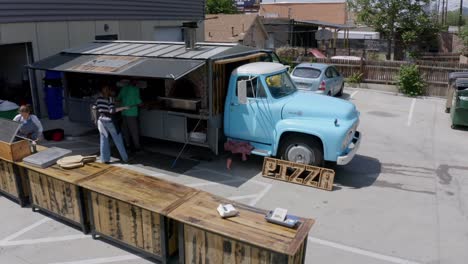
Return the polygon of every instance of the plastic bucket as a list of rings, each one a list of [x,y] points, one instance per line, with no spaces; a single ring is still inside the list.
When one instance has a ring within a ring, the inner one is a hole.
[[[61,79],[62,77],[62,73],[57,71],[46,71],[45,74],[45,79]]]

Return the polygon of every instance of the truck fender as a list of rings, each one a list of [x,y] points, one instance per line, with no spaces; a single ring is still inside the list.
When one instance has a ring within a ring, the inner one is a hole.
[[[276,125],[274,142],[273,149],[273,155],[277,156],[283,135],[290,132],[303,134],[317,137],[321,141],[323,148],[324,159],[331,161],[336,160],[336,151],[333,150],[337,145],[332,143],[340,142],[341,136],[342,133],[338,131],[331,120],[327,119],[315,119],[311,120],[297,119],[288,119],[279,121]]]

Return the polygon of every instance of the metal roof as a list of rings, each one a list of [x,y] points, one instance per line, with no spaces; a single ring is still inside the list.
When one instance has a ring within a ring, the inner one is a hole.
[[[340,29],[351,29],[356,27],[355,25],[343,24],[339,24],[331,23],[323,21],[315,20],[295,20],[294,23],[296,24],[300,24],[313,25],[331,28]]]
[[[235,44],[213,43],[196,43],[197,48],[193,50],[187,50],[184,42],[161,42],[139,41],[95,41],[81,46],[64,50],[62,53],[86,55],[101,55],[124,56],[146,57],[153,58],[167,58],[182,59],[205,60],[221,56],[226,56],[233,55],[240,52],[245,52],[254,50],[255,49]]]
[[[196,49],[188,50],[183,42],[160,42],[138,41],[96,41],[65,50],[60,53],[29,65],[28,67],[33,69],[83,73],[106,74],[127,76],[161,78],[172,79],[177,79],[197,69],[205,64],[206,60],[212,59],[213,60],[223,59],[256,52],[260,50],[236,44],[212,43],[196,43]]]
[[[28,66],[34,69],[67,72],[87,73],[113,75],[125,76],[157,78],[172,79],[176,80],[193,71],[205,65],[205,61],[199,60],[174,59],[121,56],[95,55],[62,54],[55,55]]]

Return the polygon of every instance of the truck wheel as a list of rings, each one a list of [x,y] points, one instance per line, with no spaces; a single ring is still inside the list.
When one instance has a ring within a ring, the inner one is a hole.
[[[285,139],[281,146],[280,153],[280,159],[287,160],[293,162],[317,166],[323,166],[323,151],[321,145],[317,140],[303,136],[290,136]]]

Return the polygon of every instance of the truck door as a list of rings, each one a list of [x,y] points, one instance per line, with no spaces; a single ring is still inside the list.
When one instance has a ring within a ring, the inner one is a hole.
[[[273,118],[269,106],[268,97],[260,79],[256,78],[251,78],[247,76],[239,76],[236,81],[235,85],[239,85],[239,81],[247,81],[247,104],[241,104],[239,103],[237,87],[232,91],[233,95],[230,106],[229,121],[229,137],[242,140],[256,142],[266,144],[271,144],[273,136]]]

